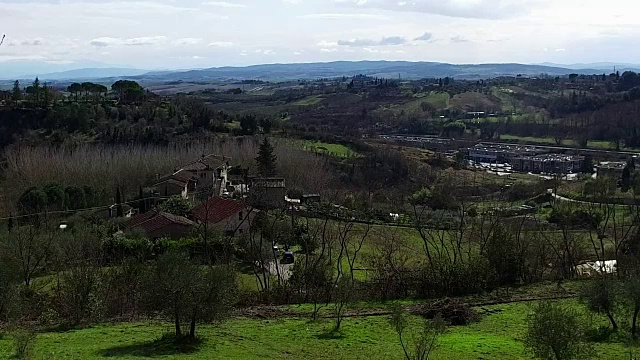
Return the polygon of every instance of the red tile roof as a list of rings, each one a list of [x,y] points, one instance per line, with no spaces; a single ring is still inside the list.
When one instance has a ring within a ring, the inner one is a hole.
[[[193,217],[200,221],[212,224],[218,223],[232,216],[236,216],[237,213],[246,209],[246,205],[242,202],[226,199],[219,197],[212,197],[203,204],[192,210]]]
[[[194,226],[197,224],[186,218],[167,213],[151,211],[146,213],[136,216],[124,223],[124,226],[128,228],[139,228],[145,232],[150,233],[169,225],[175,224],[187,226]]]
[[[187,171],[201,171],[211,169],[215,169],[221,166],[231,158],[225,158],[225,157],[213,154],[205,156],[198,160],[186,166],[180,170]]]

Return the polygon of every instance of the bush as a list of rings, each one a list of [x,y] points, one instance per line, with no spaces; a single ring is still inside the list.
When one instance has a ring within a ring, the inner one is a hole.
[[[448,260],[443,259],[437,260],[422,270],[416,283],[417,287],[416,292],[419,297],[430,298],[444,296],[461,296],[479,293],[491,289],[493,285],[495,276],[491,266],[485,257],[474,257],[465,262],[454,263]]]
[[[102,283],[102,278],[101,269],[96,266],[89,265],[87,266],[77,266],[64,272],[59,286],[55,289],[54,296],[55,309],[65,322],[72,325],[76,325],[88,321],[94,321],[102,319],[104,315],[104,305],[100,296]]]
[[[15,354],[15,358],[24,360],[33,358],[33,347],[38,334],[32,331],[27,329],[18,328],[13,330],[11,334]]]
[[[462,301],[448,298],[445,298],[434,303],[418,307],[416,312],[420,315],[428,319],[433,319],[440,318],[445,321],[454,326],[464,326],[479,320],[479,315],[470,305]]]
[[[540,302],[534,309],[533,313],[529,316],[527,333],[524,340],[526,349],[537,358],[544,359],[566,360],[577,359],[587,359],[593,357],[593,349],[586,341],[585,333],[582,325],[583,323],[575,309],[569,306],[560,303],[546,302]]]

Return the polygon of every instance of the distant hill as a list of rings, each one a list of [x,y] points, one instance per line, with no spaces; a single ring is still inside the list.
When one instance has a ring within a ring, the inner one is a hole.
[[[545,63],[538,64],[538,65],[556,67],[560,67],[577,70],[588,69],[595,69],[607,74],[612,73],[614,68],[620,71],[624,71],[628,70],[635,71],[640,71],[640,64],[619,63],[607,62],[599,62],[595,63],[583,63],[567,64]]]
[[[87,80],[105,78],[126,77],[130,77],[142,75],[148,73],[148,70],[124,68],[84,68],[82,69],[78,69],[46,74],[36,75],[38,76],[41,81],[52,80]],[[25,75],[19,78],[26,78],[30,79],[35,77],[35,75]]]
[[[63,74],[60,76],[77,76],[84,77],[89,76],[91,77],[96,76],[100,77],[109,76],[115,74],[119,75],[121,71],[101,73],[96,73],[95,75],[82,73],[86,70],[105,69],[132,70],[131,66],[108,64],[90,60],[81,60],[68,62],[56,63],[38,60],[10,60],[0,62],[0,80],[31,79],[37,76],[40,77],[47,76],[50,80],[59,78],[58,74]],[[124,75],[131,76],[132,72],[129,71]],[[151,70],[140,70],[140,74]],[[80,71],[74,75],[75,71]]]
[[[349,76],[360,74],[379,77],[413,79],[440,77],[451,77],[469,79],[476,79],[515,75],[534,76],[544,74],[555,76],[561,76],[576,72],[587,74],[594,74],[602,72],[594,69],[582,69],[578,70],[559,67],[519,64],[470,64],[460,65],[430,62],[372,61],[363,61],[355,62],[339,61],[341,62],[317,63],[279,64],[258,65],[243,67],[222,67],[169,73],[165,72],[158,74],[150,73],[137,77],[146,80],[179,81],[199,81],[257,79],[270,81],[285,80],[326,78],[332,77]]]
[[[41,80],[58,81],[97,80],[102,79],[106,81],[125,77],[148,83],[176,81],[195,82],[225,81],[234,80],[256,79],[268,81],[281,81],[303,79],[329,78],[362,74],[377,77],[411,79],[451,77],[462,79],[482,79],[503,76],[538,76],[542,74],[553,76],[560,76],[572,73],[589,74],[602,74],[603,70],[596,67],[573,68],[560,66],[519,64],[515,63],[489,64],[454,64],[430,62],[384,61],[338,61],[323,63],[267,64],[242,67],[220,67],[192,70],[152,71],[131,68],[99,66],[73,69],[57,72],[24,72],[24,76],[6,76],[8,81],[15,78],[29,79],[39,76]]]

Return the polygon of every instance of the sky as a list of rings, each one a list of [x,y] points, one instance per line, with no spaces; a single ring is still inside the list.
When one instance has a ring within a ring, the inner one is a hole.
[[[4,62],[37,61],[52,64],[88,64],[92,62],[147,69],[181,69],[273,63],[319,62],[342,60],[397,60],[460,63],[537,63],[550,62],[563,64],[601,62],[640,63],[640,16],[640,3],[634,0],[241,0],[216,1],[188,0],[0,0],[0,34],[6,34],[5,42],[0,47],[0,73]]]

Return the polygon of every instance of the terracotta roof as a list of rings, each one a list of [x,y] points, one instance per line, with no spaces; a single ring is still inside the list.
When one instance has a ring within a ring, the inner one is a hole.
[[[124,227],[128,228],[132,228],[135,227],[140,224],[147,221],[158,214],[156,211],[150,211],[145,213],[135,216],[123,223]]]
[[[205,156],[198,160],[184,167],[181,171],[200,171],[210,169],[215,169],[223,165],[223,164],[230,159],[217,155],[212,154]]]
[[[169,225],[175,224],[187,226],[194,226],[197,224],[186,218],[167,213],[154,211],[151,211],[146,213],[136,216],[124,223],[124,226],[128,228],[139,228],[147,233],[155,231]]]
[[[222,221],[232,216],[236,216],[237,213],[246,209],[246,205],[242,202],[226,199],[219,197],[212,197],[203,204],[192,210],[193,216],[200,221],[214,224]]]
[[[171,175],[167,176],[167,178],[170,178],[186,182],[193,181],[197,181],[197,177],[193,174],[186,171],[180,170],[175,173]]]
[[[179,180],[179,179],[170,178],[166,178],[166,179],[161,180],[153,185],[154,187],[163,184],[172,184],[180,187],[184,187],[188,185],[188,181]]]

